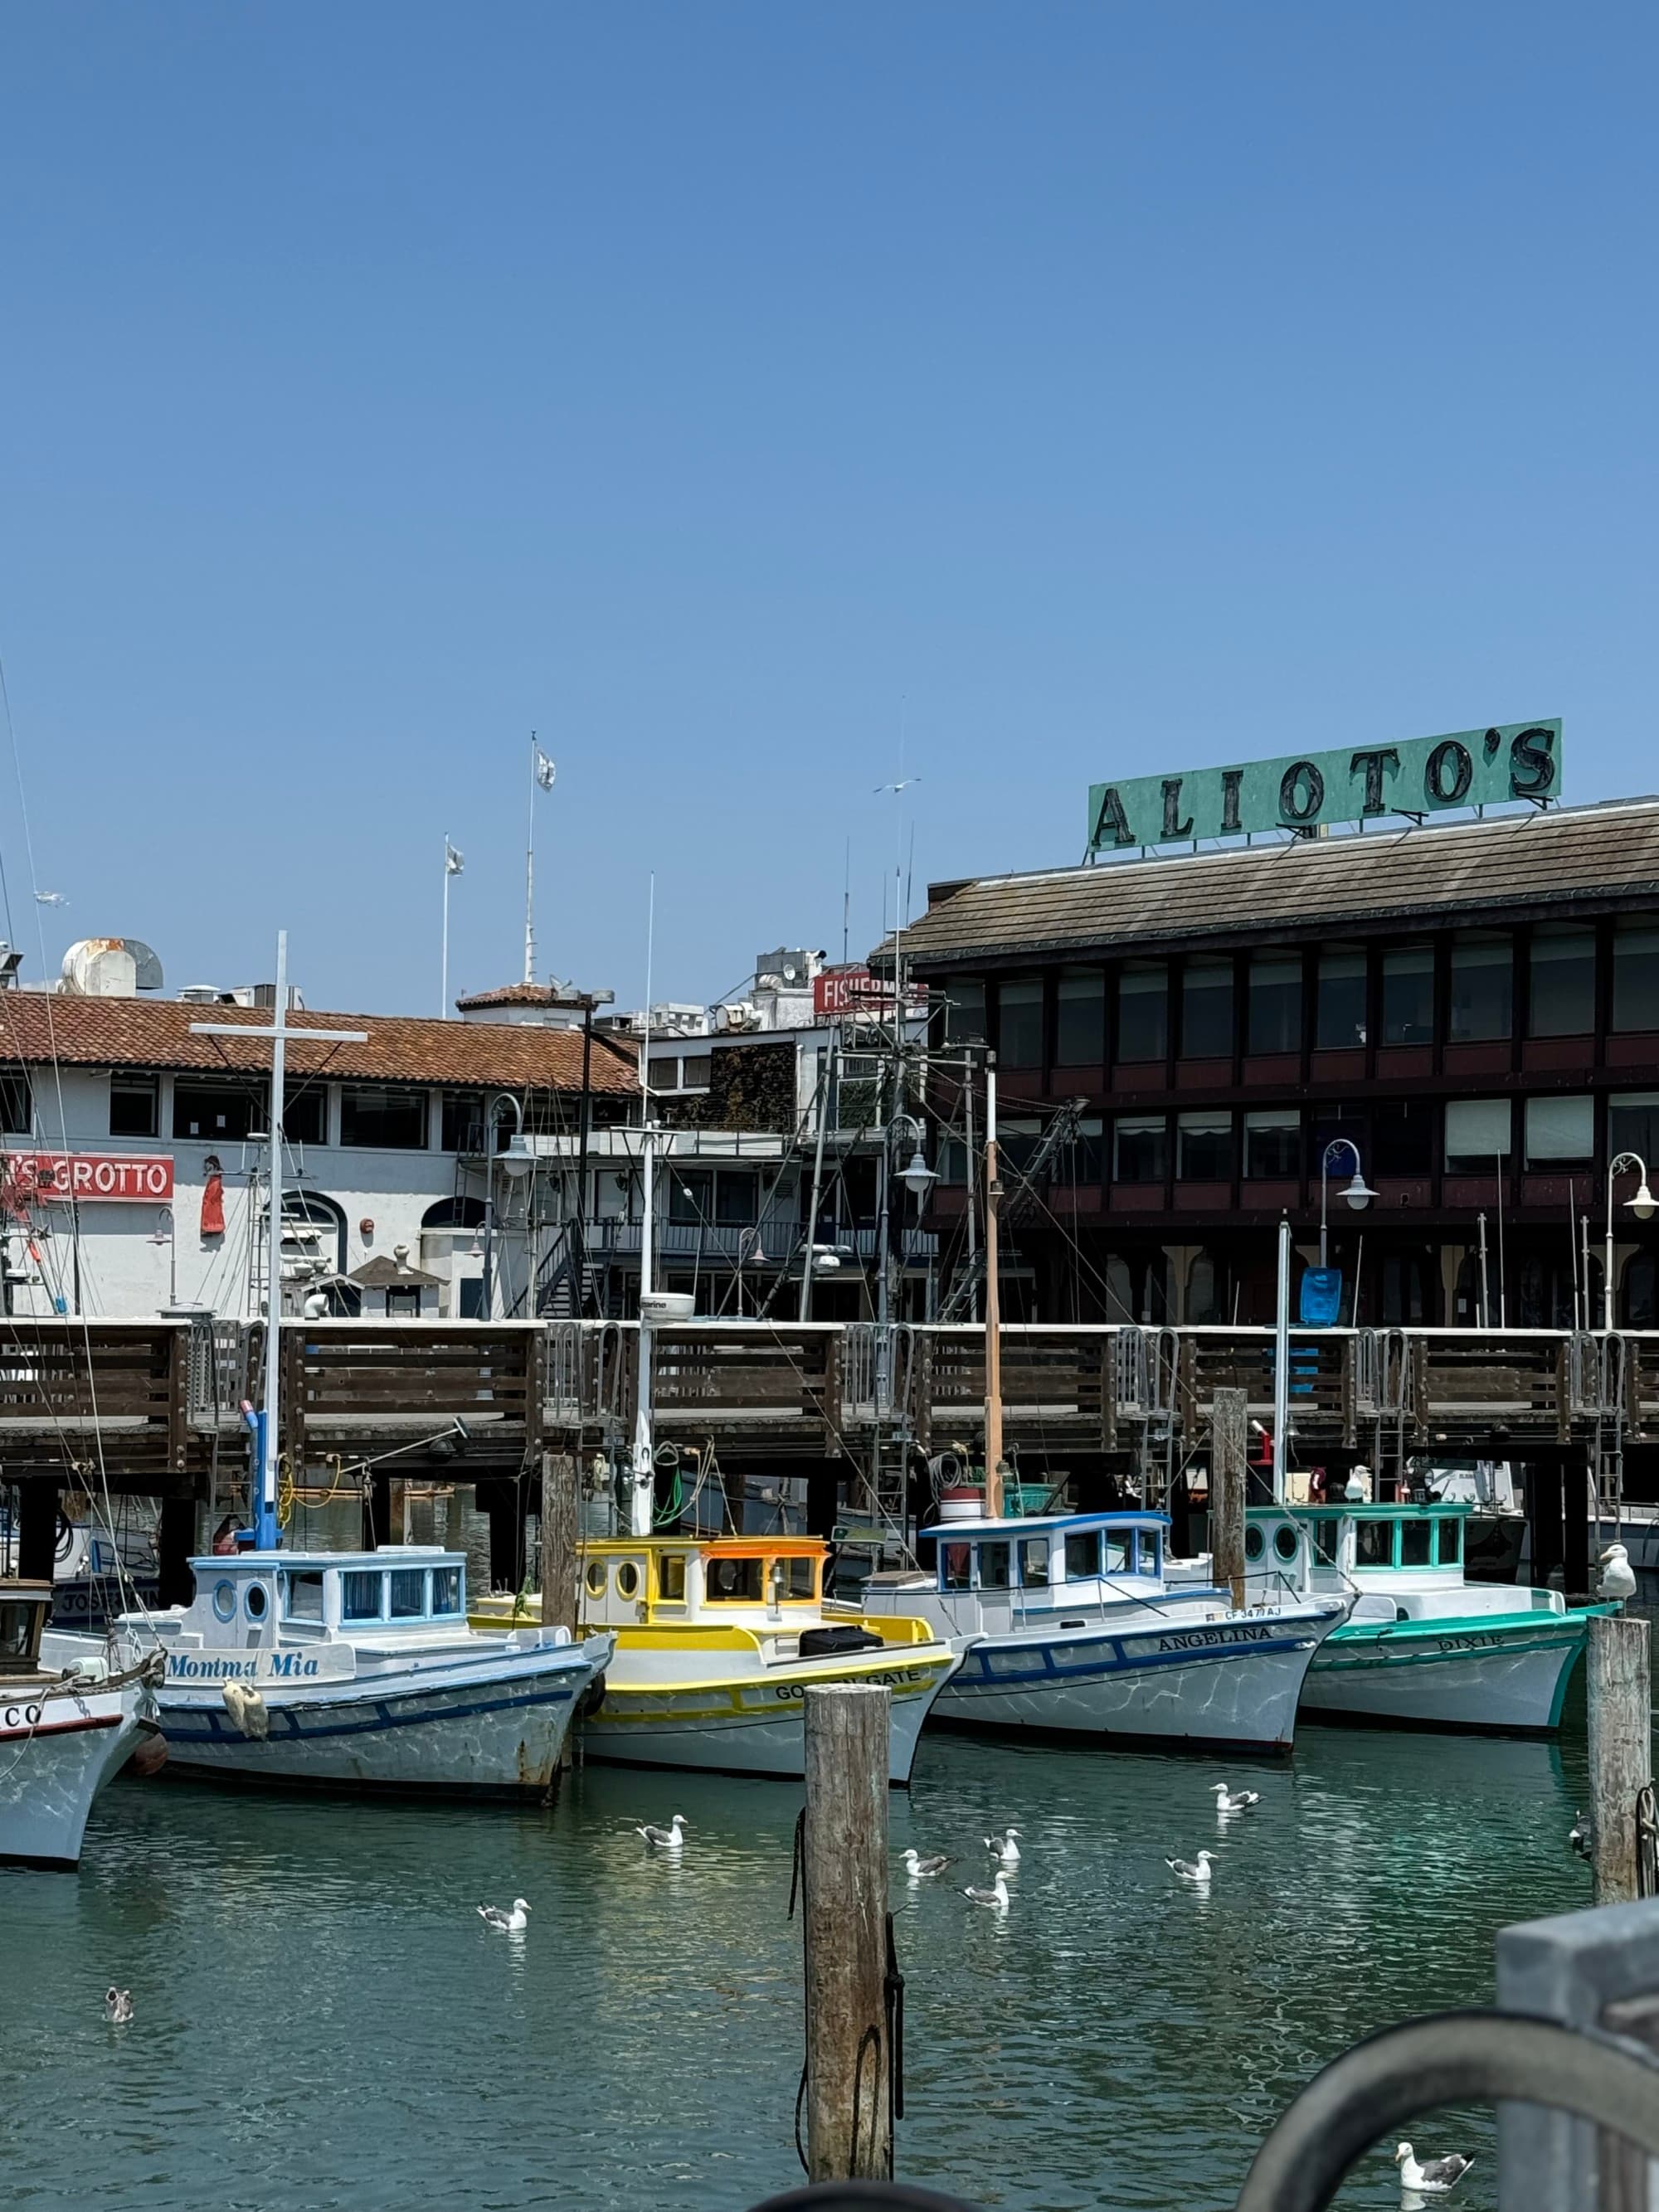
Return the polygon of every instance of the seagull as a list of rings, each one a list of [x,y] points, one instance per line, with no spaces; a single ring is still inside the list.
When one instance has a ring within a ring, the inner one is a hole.
[[[1419,2165],[1410,2142],[1400,2142],[1394,2159],[1400,2169],[1402,2190],[1431,2194],[1447,2193],[1454,2188],[1472,2164],[1471,2158],[1457,2153]]]
[[[520,1897],[514,1899],[510,1911],[506,1912],[492,1905],[480,1904],[477,1909],[479,1916],[491,1930],[509,1934],[520,1934],[526,1929],[530,1905]]]
[[[1011,1823],[1001,1836],[987,1837],[984,1840],[986,1849],[996,1856],[1002,1868],[1011,1869],[1020,1863],[1021,1853],[1016,1838],[1023,1832]]]
[[[923,1857],[913,1848],[908,1848],[901,1854],[906,1863],[907,1873],[911,1880],[936,1877],[954,1862],[944,1856],[937,1855]]]
[[[970,1901],[1003,1914],[1008,1911],[1009,1895],[1005,1875],[999,1872],[990,1889],[971,1886],[965,1887],[962,1893]]]
[[[637,1826],[635,1832],[643,1838],[650,1847],[678,1852],[683,1846],[683,1830],[687,1824],[683,1815],[677,1813],[672,1818],[671,1826],[667,1830],[648,1824]]]
[[[1576,1813],[1575,1823],[1567,1838],[1569,1848],[1580,1857],[1589,1859],[1593,1856],[1593,1838],[1589,1823],[1581,1809]]]
[[[1169,1858],[1165,1863],[1181,1881],[1207,1889],[1212,1877],[1211,1870],[1213,1856],[1207,1849],[1200,1849],[1194,1862]]]
[[[1216,1809],[1220,1814],[1249,1809],[1260,1802],[1260,1793],[1247,1790],[1234,1793],[1231,1792],[1228,1784],[1224,1782],[1211,1786],[1216,1798]]]
[[[1604,1600],[1626,1600],[1636,1595],[1637,1584],[1635,1575],[1630,1565],[1626,1547],[1621,1542],[1613,1542],[1600,1556],[1601,1576],[1599,1581],[1598,1595]]]
[[[131,1990],[112,1987],[107,1990],[105,2002],[105,2014],[106,2021],[113,2024],[129,2024],[135,2015]]]

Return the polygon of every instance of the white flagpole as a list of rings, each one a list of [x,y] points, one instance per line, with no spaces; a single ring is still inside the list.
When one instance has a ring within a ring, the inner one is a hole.
[[[538,786],[537,761],[538,747],[536,732],[532,731],[526,853],[526,897],[523,981],[527,984],[533,983],[535,972],[533,915],[533,837],[536,794]]]
[[[453,872],[450,866],[450,844],[446,832],[444,842],[440,1018],[447,1019],[449,1016],[448,965],[450,878]]]

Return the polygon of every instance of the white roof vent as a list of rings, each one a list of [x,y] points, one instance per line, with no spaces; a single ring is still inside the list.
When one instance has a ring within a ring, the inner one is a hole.
[[[162,971],[158,957],[143,940],[119,938],[85,939],[72,945],[64,957],[58,988],[64,994],[108,998],[130,998],[140,990],[158,990],[162,985]]]

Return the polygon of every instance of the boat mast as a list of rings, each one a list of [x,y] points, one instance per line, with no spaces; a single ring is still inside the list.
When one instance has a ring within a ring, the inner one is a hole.
[[[654,874],[649,890],[646,973],[646,1002],[639,1059],[639,1077],[641,1097],[641,1214],[636,1407],[631,1468],[629,1535],[639,1538],[651,1535],[653,1514],[653,1353],[649,1316],[653,1297],[654,1128],[652,1124],[649,1066],[654,930]]]
[[[986,1299],[985,1343],[985,1509],[988,1518],[1000,1518],[1003,1512],[1003,1413],[1000,1380],[1000,1337],[998,1218],[1001,1192],[998,1167],[996,1106],[996,1074],[994,1054],[988,1054],[986,1076],[985,1208]]]

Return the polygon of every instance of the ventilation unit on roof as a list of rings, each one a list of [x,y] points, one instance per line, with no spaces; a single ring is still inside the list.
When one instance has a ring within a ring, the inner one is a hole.
[[[64,994],[101,998],[131,998],[138,991],[157,991],[163,986],[162,969],[157,956],[144,941],[125,938],[83,939],[70,945],[64,956],[58,990]]]
[[[180,988],[179,1000],[180,1003],[192,1005],[212,1005],[219,1002],[221,995],[218,987],[204,984],[193,984]]]

